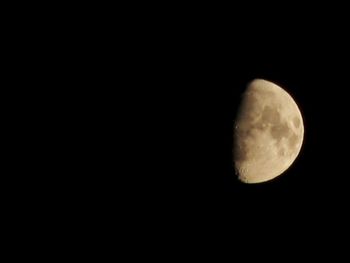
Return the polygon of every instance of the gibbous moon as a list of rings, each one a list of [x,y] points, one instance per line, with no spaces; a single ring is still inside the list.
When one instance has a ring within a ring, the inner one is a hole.
[[[301,113],[296,103],[293,99],[285,90],[273,83],[262,79],[256,79],[249,83],[243,95],[242,99],[234,125],[234,135],[233,160],[236,172],[240,181],[247,183],[259,183],[271,180],[280,175],[291,166],[297,157],[301,149],[304,135],[304,127]]]

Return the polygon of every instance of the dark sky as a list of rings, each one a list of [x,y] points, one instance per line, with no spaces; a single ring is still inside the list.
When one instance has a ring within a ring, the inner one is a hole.
[[[341,20],[349,15],[337,16],[339,24],[324,14],[302,8],[305,22],[301,22],[301,14],[294,13],[282,24],[281,19],[291,10],[289,6],[270,15],[257,9],[258,16],[253,14],[249,7],[243,17],[237,8],[201,11],[197,5],[191,10],[186,6],[176,11],[174,7],[160,9],[158,5],[149,12],[134,3],[129,12],[108,8],[112,14],[105,16],[106,6],[99,16],[81,10],[74,12],[75,24],[60,15],[55,21],[59,30],[44,20],[37,20],[48,28],[34,33],[38,26],[29,26],[28,35],[18,42],[28,48],[18,48],[17,53],[25,52],[24,63],[13,60],[27,71],[28,78],[19,74],[15,78],[22,79],[25,101],[37,108],[40,126],[38,133],[35,123],[20,129],[20,137],[34,126],[25,139],[33,144],[23,155],[32,156],[40,169],[32,171],[20,162],[14,166],[24,167],[22,186],[25,190],[20,202],[28,202],[29,209],[38,204],[38,210],[44,215],[37,222],[49,221],[48,216],[58,220],[47,229],[69,230],[63,242],[73,241],[73,249],[79,243],[72,236],[80,227],[83,239],[96,242],[105,241],[115,249],[114,240],[122,232],[126,233],[120,243],[132,246],[130,255],[137,254],[144,258],[141,249],[158,253],[170,248],[176,250],[166,254],[172,258],[185,246],[191,251],[196,246],[203,252],[205,245],[225,240],[231,250],[236,242],[251,251],[250,246],[259,247],[272,237],[272,246],[291,238],[309,249],[309,244],[326,244],[334,242],[338,233],[345,235],[348,223],[349,177],[348,173],[349,51],[349,44]],[[233,123],[242,93],[248,82],[256,78],[261,78],[277,83],[288,91],[298,104],[303,115],[305,132],[304,143],[296,161],[283,175],[269,182],[253,185],[242,184],[236,177],[232,163]],[[36,145],[36,136],[43,140],[43,150]],[[40,104],[26,98],[26,92],[37,98]],[[92,239],[93,231],[106,236]],[[37,197],[35,201],[27,199],[26,192]],[[19,219],[27,220],[32,215],[24,213]],[[42,160],[31,153],[39,150]],[[34,92],[38,82],[42,90]],[[82,19],[77,15],[83,13],[87,17]],[[321,19],[309,18],[311,13]],[[36,176],[38,170],[42,171],[42,175]],[[29,114],[25,108],[22,115]],[[332,236],[325,239],[323,234]],[[52,127],[46,124],[53,121]]]
[[[212,218],[217,225],[221,219],[231,225],[250,224],[257,227],[266,224],[271,228],[274,221],[287,221],[291,224],[309,224],[320,219],[324,224],[329,214],[343,221],[347,196],[347,187],[348,177],[345,170],[347,155],[345,145],[347,141],[346,93],[347,87],[346,50],[324,45],[316,39],[291,38],[281,39],[276,36],[276,42],[269,42],[269,35],[262,44],[259,40],[243,42],[237,45],[234,38],[225,39],[216,43],[210,41],[204,44],[197,39],[173,53],[164,47],[161,65],[168,65],[157,72],[161,95],[158,101],[162,107],[154,109],[158,130],[154,138],[161,141],[160,151],[155,159],[158,175],[153,183],[155,204],[159,203],[160,207],[176,211],[177,215],[182,218],[190,215],[201,217],[205,215]],[[281,176],[272,181],[256,185],[246,185],[239,182],[235,176],[232,164],[232,138],[234,117],[242,94],[248,82],[255,78],[262,78],[278,83],[291,94],[299,106],[303,115],[305,128],[305,135],[303,147],[295,163]]]
[[[178,231],[186,236],[195,228],[198,235],[204,235],[206,231],[232,233],[241,229],[272,230],[292,233],[295,226],[303,226],[317,233],[316,221],[328,226],[326,218],[333,217],[332,228],[345,221],[345,207],[348,197],[348,177],[345,169],[347,162],[347,129],[348,52],[345,39],[341,34],[333,36],[325,31],[307,28],[303,31],[286,28],[255,27],[248,29],[234,23],[221,24],[209,22],[205,24],[194,21],[182,24],[170,19],[175,23],[145,22],[135,24],[118,43],[119,47],[110,41],[102,42],[103,48],[97,49],[95,57],[88,64],[89,58],[82,54],[85,59],[82,74],[88,81],[87,86],[100,87],[91,89],[92,100],[83,100],[91,111],[86,117],[89,124],[91,115],[97,125],[90,124],[91,130],[99,134],[97,146],[102,145],[106,150],[98,152],[101,163],[96,162],[96,173],[106,175],[98,178],[91,176],[87,185],[94,186],[85,188],[92,201],[97,197],[102,201],[95,204],[101,210],[115,207],[115,195],[121,195],[120,200],[130,213],[130,219],[136,229],[148,230],[165,228],[174,234]],[[232,164],[233,123],[241,95],[250,80],[261,78],[277,83],[288,91],[300,107],[304,120],[305,135],[303,147],[295,163],[281,176],[272,181],[255,185],[247,185],[239,182],[235,176]],[[126,165],[119,174],[113,171],[120,166]],[[286,227],[281,228],[274,222],[286,222]],[[90,145],[82,142],[87,152]],[[326,43],[325,39],[333,39],[332,44]],[[116,135],[125,128],[125,135]],[[120,64],[117,69],[112,63]]]
[[[136,24],[136,31],[129,31],[131,37],[124,40],[126,46],[121,49],[126,58],[121,73],[128,72],[125,88],[132,102],[120,108],[120,115],[127,120],[127,136],[121,138],[132,158],[119,178],[128,180],[128,184],[119,184],[120,190],[125,193],[119,198],[129,211],[126,215],[136,233],[145,233],[143,242],[148,243],[148,237],[155,237],[162,241],[179,242],[180,247],[186,245],[191,249],[202,242],[210,244],[222,241],[239,242],[246,248],[263,246],[268,238],[273,240],[271,246],[283,245],[289,239],[297,239],[297,244],[309,249],[309,243],[320,245],[331,243],[333,238],[324,239],[321,233],[335,235],[345,228],[347,219],[348,177],[346,170],[347,158],[347,117],[348,50],[345,37],[331,29],[312,23],[297,27],[279,26],[279,19],[272,19],[271,24],[260,26],[259,21],[254,21],[251,28],[246,27],[246,19],[224,23],[213,21],[203,13],[205,23],[198,19],[191,21],[179,19],[170,19],[172,23],[163,23],[163,18],[150,23]],[[295,163],[281,176],[272,181],[256,185],[241,184],[235,176],[232,164],[233,122],[241,96],[248,82],[256,78],[262,78],[279,84],[289,92],[300,107],[304,119],[305,135],[303,147]],[[107,186],[114,194],[114,183]],[[107,119],[116,119],[114,115]],[[293,16],[290,21],[298,19]]]

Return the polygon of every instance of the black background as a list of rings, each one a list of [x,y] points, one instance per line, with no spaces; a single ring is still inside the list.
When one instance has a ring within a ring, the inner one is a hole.
[[[224,43],[214,45],[210,42],[203,44],[204,40],[195,38],[188,40],[190,44],[180,48],[173,44],[160,49],[163,55],[158,54],[149,59],[157,64],[152,72],[146,70],[148,84],[143,95],[149,94],[152,98],[149,102],[149,109],[152,109],[149,119],[149,124],[154,126],[152,139],[159,138],[165,154],[170,154],[166,163],[169,173],[178,168],[185,168],[176,177],[183,179],[188,178],[192,183],[209,187],[208,192],[215,191],[229,195],[233,193],[242,194],[249,190],[254,194],[266,190],[266,196],[273,196],[278,193],[291,200],[315,191],[321,191],[319,187],[331,186],[327,172],[333,173],[341,166],[333,165],[334,154],[328,154],[339,147],[337,142],[346,128],[336,120],[345,114],[342,92],[342,65],[331,56],[327,57],[329,53],[319,54],[317,41],[304,48],[293,48],[293,42],[286,46],[281,43],[270,46],[257,41],[249,46],[238,47],[233,45],[233,39],[221,39]],[[305,142],[301,153],[295,165],[282,177],[260,186],[244,186],[236,182],[231,170],[232,132],[233,121],[241,95],[248,82],[255,78],[263,78],[277,83],[286,89],[299,104],[304,117],[305,127]],[[332,175],[340,180],[331,180],[334,186],[345,176],[339,175]],[[329,52],[337,52],[332,47]],[[157,62],[158,56],[163,58]],[[277,37],[273,35],[266,39]],[[187,187],[184,180],[183,186]]]
[[[292,239],[298,240],[298,246],[308,249],[309,243],[327,246],[337,234],[346,232],[348,189],[347,161],[348,113],[348,44],[340,20],[331,25],[322,18],[306,19],[310,14],[287,16],[287,11],[257,17],[252,13],[241,14],[237,10],[231,13],[190,11],[182,13],[167,10],[151,13],[134,7],[123,16],[74,12],[68,23],[44,24],[48,27],[33,33],[38,26],[30,27],[24,40],[35,39],[27,47],[24,68],[31,68],[23,80],[39,86],[37,99],[46,105],[38,107],[37,121],[45,124],[38,136],[43,138],[43,148],[34,147],[42,156],[29,164],[38,163],[37,176],[23,178],[23,185],[38,201],[27,201],[30,209],[35,205],[50,219],[54,218],[58,230],[88,240],[95,234],[126,233],[122,243],[137,248],[149,245],[157,249],[186,248],[193,252],[195,246],[202,247],[221,242],[231,246],[236,243],[249,250],[250,246],[259,247],[272,238],[271,247]],[[300,154],[293,165],[283,175],[269,182],[253,185],[243,184],[236,178],[232,164],[233,122],[242,94],[248,82],[256,78],[261,78],[274,82],[288,91],[298,104],[304,118],[305,138]],[[30,127],[37,125],[31,120]],[[333,236],[324,238],[324,234]]]
[[[142,44],[142,62],[138,72],[143,72],[145,77],[139,83],[145,84],[141,91],[142,109],[145,118],[138,132],[147,131],[142,138],[147,145],[136,149],[142,162],[139,167],[146,172],[141,177],[141,185],[136,192],[142,193],[140,199],[136,198],[141,207],[146,207],[142,212],[153,218],[162,218],[157,224],[168,222],[179,232],[197,228],[199,234],[218,231],[222,234],[244,232],[243,236],[285,235],[309,237],[313,239],[322,233],[333,234],[344,228],[347,195],[346,152],[345,148],[347,131],[346,120],[347,75],[346,62],[348,58],[344,37],[340,34],[308,28],[277,28],[255,26],[238,32],[228,26],[220,29],[220,24],[211,29],[191,29],[186,25],[176,34],[166,26],[159,31],[140,38],[150,40],[147,45]],[[272,181],[256,185],[246,185],[239,182],[235,176],[232,164],[232,142],[233,120],[242,94],[248,82],[255,78],[263,78],[279,84],[294,97],[300,108],[304,119],[305,135],[303,147],[295,163],[281,176]],[[332,37],[333,43],[324,41]]]

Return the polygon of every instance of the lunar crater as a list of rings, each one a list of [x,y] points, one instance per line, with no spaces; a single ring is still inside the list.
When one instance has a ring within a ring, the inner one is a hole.
[[[281,148],[278,152],[278,153],[280,156],[284,156],[286,152],[284,148]]]
[[[289,127],[287,122],[283,122],[285,123],[280,123],[271,127],[271,135],[275,140],[279,141],[284,137],[288,137],[291,131]]]
[[[300,126],[300,118],[296,116],[296,117],[293,118],[293,123],[296,128],[299,128]]]
[[[280,122],[281,121],[281,117],[279,112],[275,109],[270,106],[265,106],[263,111],[262,114],[261,121],[264,123],[268,123],[275,124]]]
[[[291,148],[295,148],[298,144],[299,140],[299,136],[295,134],[293,134],[288,140],[289,147]]]

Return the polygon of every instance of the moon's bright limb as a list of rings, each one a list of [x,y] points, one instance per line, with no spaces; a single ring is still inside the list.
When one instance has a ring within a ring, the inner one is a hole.
[[[236,172],[242,182],[249,183],[258,183],[270,180],[278,176],[288,169],[295,160],[299,153],[303,142],[304,130],[303,122],[301,113],[297,105],[293,99],[285,90],[273,83],[262,79],[254,79],[248,86],[243,96],[242,101],[234,125],[234,136],[233,159]]]

